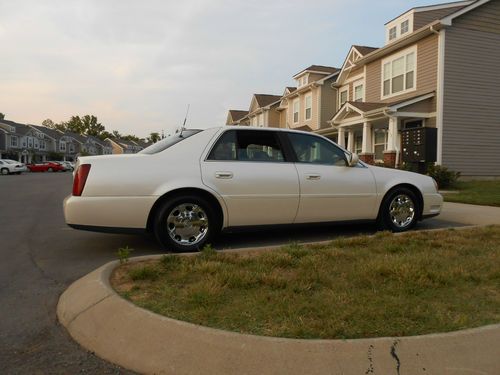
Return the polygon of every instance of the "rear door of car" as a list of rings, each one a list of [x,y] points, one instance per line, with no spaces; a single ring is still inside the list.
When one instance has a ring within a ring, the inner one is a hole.
[[[223,132],[214,143],[201,165],[203,183],[218,193],[224,199],[228,213],[228,226],[280,224],[292,223],[297,212],[299,201],[299,185],[297,172],[293,162],[289,160],[276,131],[269,130],[231,129]]]
[[[345,151],[323,137],[310,134],[287,132],[286,135],[296,159],[296,166],[299,178],[300,190],[300,202],[295,223],[342,221],[374,219],[377,213],[375,205],[376,201],[376,188],[374,176],[369,169],[360,164],[354,167],[347,166]]]

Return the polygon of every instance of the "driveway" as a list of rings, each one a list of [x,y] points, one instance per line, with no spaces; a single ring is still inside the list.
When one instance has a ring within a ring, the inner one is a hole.
[[[71,190],[71,175],[67,173],[34,173],[17,176],[0,176],[0,317],[0,366],[2,374],[28,373],[33,374],[73,374],[77,373],[126,374],[131,373],[106,362],[80,348],[57,323],[55,311],[59,296],[72,282],[105,263],[116,258],[115,253],[119,247],[128,246],[134,249],[133,256],[160,253],[153,239],[149,237],[105,234],[77,231],[65,227],[62,210],[62,200]],[[354,226],[319,226],[321,227],[285,228],[261,232],[225,233],[215,245],[216,248],[233,248],[270,245],[294,241],[303,242],[331,239],[341,235],[350,235],[375,232],[374,227]],[[489,220],[500,222],[500,208],[493,208],[451,204],[446,204],[443,215],[420,224],[418,229],[428,229],[467,225],[477,221],[482,224]]]

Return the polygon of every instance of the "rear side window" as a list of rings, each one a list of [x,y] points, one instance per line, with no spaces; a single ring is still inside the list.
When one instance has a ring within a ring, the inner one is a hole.
[[[180,134],[176,133],[163,139],[144,149],[139,152],[141,154],[155,154],[160,152],[198,133],[202,132],[202,130],[196,129],[184,129]]]
[[[238,130],[228,130],[221,136],[208,156],[208,160],[246,161],[263,162],[283,162],[284,158],[282,148],[275,133],[271,131]]]

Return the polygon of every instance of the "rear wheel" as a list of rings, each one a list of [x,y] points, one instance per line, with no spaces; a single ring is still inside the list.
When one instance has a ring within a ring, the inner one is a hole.
[[[47,170],[49,172],[53,172],[53,169],[49,167]]]
[[[379,222],[383,229],[387,229],[396,232],[402,232],[413,228],[417,223],[419,208],[418,201],[414,193],[409,189],[401,187],[402,188],[396,188],[385,197],[381,207]]]
[[[9,174],[9,170],[6,168],[2,168],[0,171],[1,174],[3,175],[7,175]]]
[[[214,238],[219,229],[219,221],[215,209],[209,202],[202,198],[195,195],[181,195],[172,198],[163,204],[157,212],[155,216],[154,227],[154,233],[157,240],[164,249],[168,251],[181,252],[191,252],[200,250]]]

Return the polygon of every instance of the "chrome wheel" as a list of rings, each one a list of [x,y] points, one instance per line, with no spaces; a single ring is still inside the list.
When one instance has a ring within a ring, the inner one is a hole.
[[[172,209],[167,218],[167,230],[170,237],[176,243],[185,246],[195,245],[201,242],[206,236],[209,228],[208,217],[203,208],[196,204],[190,203],[183,203]]]
[[[389,206],[389,213],[391,222],[398,228],[404,228],[408,226],[413,222],[415,215],[415,206],[413,201],[408,195],[404,194],[399,194],[392,200]]]

